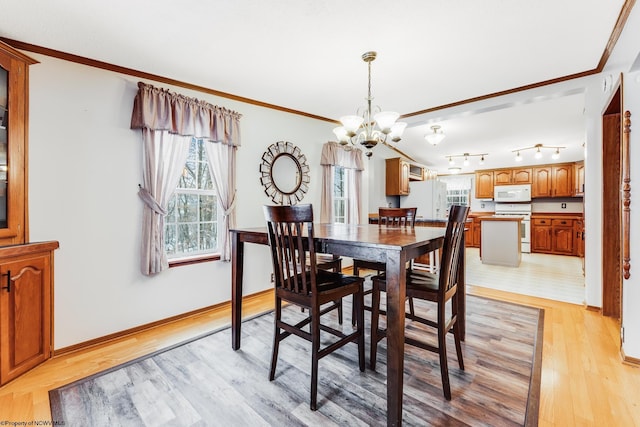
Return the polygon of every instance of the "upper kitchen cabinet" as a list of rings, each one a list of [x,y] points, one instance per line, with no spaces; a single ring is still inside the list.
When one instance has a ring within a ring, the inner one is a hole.
[[[511,169],[502,169],[494,170],[493,177],[494,175],[494,185],[502,185],[525,184],[532,184],[532,168],[519,168],[515,169],[509,168]]]
[[[421,165],[410,162],[401,158],[390,158],[386,160],[386,196],[403,196],[408,195],[410,191],[409,184],[410,181],[422,181],[428,178],[430,171]]]
[[[494,170],[484,170],[482,171],[475,171],[475,195],[476,199],[493,199],[494,195]]]
[[[410,163],[400,158],[391,158],[386,160],[386,196],[409,195],[410,166]]]
[[[26,175],[26,161],[28,126],[28,99],[29,65],[37,62],[6,44],[0,42],[0,246],[23,243],[28,240]]]
[[[575,196],[584,196],[585,184],[585,178],[584,161],[579,162],[575,162],[574,169],[575,175],[574,182],[575,186],[574,193]]]
[[[571,197],[575,194],[573,185],[574,179],[574,164],[555,164],[533,168],[532,198],[553,197]]]

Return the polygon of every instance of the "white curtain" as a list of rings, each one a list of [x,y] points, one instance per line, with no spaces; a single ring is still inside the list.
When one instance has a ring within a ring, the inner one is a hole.
[[[218,201],[223,210],[223,224],[218,229],[220,233],[218,241],[221,252],[221,259],[229,262],[231,253],[230,235],[229,230],[235,227],[236,216],[235,212],[236,194],[236,146],[212,142],[208,142],[205,146],[215,188],[218,195]]]
[[[224,210],[223,234],[218,239],[222,241],[223,259],[229,259],[229,227],[235,225],[235,151],[240,144],[239,113],[198,100],[174,93],[139,82],[132,113],[131,129],[141,129],[143,138],[143,185],[140,189],[139,194],[144,203],[142,231],[141,268],[143,275],[154,275],[169,267],[164,247],[164,220],[168,202],[177,185],[188,155],[189,145],[193,137],[211,142],[206,144],[210,167],[214,179],[219,202]]]
[[[166,210],[169,200],[177,186],[189,152],[191,137],[172,134],[165,131],[157,131],[143,128],[143,184],[138,193],[145,205],[143,212],[141,259],[141,271],[146,275],[153,275],[169,267],[164,245],[164,231]]]
[[[323,187],[321,197],[321,216],[320,220],[324,223],[333,222],[333,167],[338,166],[345,168],[347,184],[348,200],[348,204],[347,208],[348,214],[346,220],[348,224],[359,224],[362,210],[361,192],[362,186],[362,173],[364,166],[362,155],[362,150],[349,146],[344,146],[333,141],[329,141],[323,145],[321,159]]]

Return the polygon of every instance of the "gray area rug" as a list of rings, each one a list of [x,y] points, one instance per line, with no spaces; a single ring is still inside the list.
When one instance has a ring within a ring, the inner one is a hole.
[[[273,314],[268,313],[243,322],[241,350],[231,350],[230,328],[219,330],[50,391],[52,420],[68,426],[289,426],[365,426],[386,424],[386,339],[379,344],[377,371],[358,371],[356,344],[348,345],[319,361],[318,411],[309,410],[310,366],[310,343],[292,336],[281,344],[276,378],[272,383],[268,379],[273,329]],[[448,348],[452,401],[446,401],[442,395],[438,355],[406,345],[405,362],[403,424],[410,426],[484,426],[537,425],[542,346],[543,310],[469,295],[467,302],[467,335],[463,347],[465,372],[458,369],[452,337],[449,337]],[[407,321],[407,334],[433,334],[421,325]],[[416,312],[434,312],[429,304],[416,301]],[[287,307],[285,313],[293,318],[304,316],[297,307]],[[344,329],[350,327],[350,306],[346,301]],[[369,337],[367,332],[367,367]]]

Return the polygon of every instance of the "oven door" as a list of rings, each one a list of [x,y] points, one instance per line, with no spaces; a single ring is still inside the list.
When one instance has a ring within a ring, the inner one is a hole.
[[[520,229],[521,233],[521,252],[525,253],[529,253],[531,252],[530,248],[531,236],[530,221],[530,217],[525,216],[521,222]]]

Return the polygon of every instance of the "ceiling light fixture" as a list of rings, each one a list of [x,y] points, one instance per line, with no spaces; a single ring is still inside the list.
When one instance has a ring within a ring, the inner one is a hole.
[[[488,155],[488,153],[481,153],[477,154],[463,153],[464,154],[448,155],[444,156],[449,159],[449,166],[453,166],[455,163],[453,159],[457,157],[462,157],[464,158],[463,163],[464,166],[468,166],[470,162],[469,163],[469,158],[472,157],[480,157],[479,165],[484,163],[484,157]],[[451,170],[451,168],[448,169]]]
[[[448,169],[451,174],[459,174],[461,172],[461,168],[459,167],[449,167]]]
[[[435,146],[436,145],[442,141],[445,137],[446,136],[441,129],[441,126],[437,125],[432,125],[431,128],[433,132],[425,135],[424,138],[430,143]]]
[[[381,111],[380,107],[375,106],[375,115],[372,109],[371,80],[371,62],[376,59],[377,53],[373,51],[363,53],[362,58],[368,65],[368,94],[366,99],[367,103],[366,109],[361,114],[361,108],[357,110],[357,115],[344,116],[339,119],[342,125],[332,130],[342,145],[350,143],[354,145],[359,144],[363,145],[367,150],[365,154],[369,158],[372,154],[371,149],[379,143],[386,143],[388,137],[394,142],[400,141],[403,132],[408,123],[396,122],[399,117],[399,113],[387,111]]]
[[[553,146],[546,146],[542,144],[536,144],[533,146],[516,149],[511,151],[516,153],[515,161],[522,161],[523,157],[520,155],[520,151],[535,149],[536,151],[534,157],[537,159],[541,159],[543,156],[542,149],[550,149],[555,150],[552,155],[552,159],[557,160],[560,156],[560,149],[564,149],[567,147]]]

